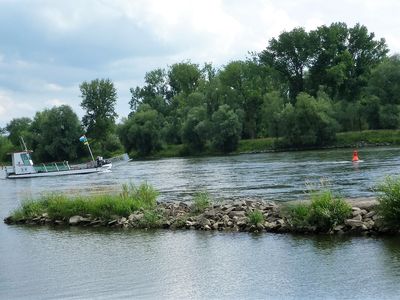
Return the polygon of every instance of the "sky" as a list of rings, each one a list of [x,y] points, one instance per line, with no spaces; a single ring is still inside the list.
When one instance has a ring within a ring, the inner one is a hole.
[[[120,118],[127,116],[129,112],[130,88],[143,85],[145,73],[158,68],[166,68],[175,63],[187,61],[201,65],[207,62],[219,68],[234,60],[245,60],[250,52],[258,52],[266,48],[270,39],[296,27],[303,27],[310,31],[321,25],[329,25],[333,22],[345,22],[350,28],[357,23],[364,25],[379,38],[385,38],[391,54],[400,53],[400,19],[396,14],[400,9],[400,0],[342,0],[330,1],[318,0],[123,0],[71,0],[67,1],[49,0],[0,0],[0,128],[4,126],[14,118],[25,117],[33,118],[37,111],[64,104],[70,105],[80,118],[85,114],[80,107],[81,100],[79,86],[82,82],[102,78],[109,78],[115,85],[118,95],[116,111]]]

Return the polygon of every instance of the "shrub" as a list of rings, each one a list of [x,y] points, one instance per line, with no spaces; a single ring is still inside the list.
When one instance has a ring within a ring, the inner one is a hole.
[[[257,209],[248,213],[248,217],[250,224],[255,225],[261,224],[264,220],[264,216],[262,212],[259,210]]]
[[[208,193],[208,192],[203,191],[205,192],[199,192],[195,194],[194,201],[192,207],[192,212],[195,213],[201,213],[207,208],[211,205],[212,202]]]
[[[398,176],[397,178],[387,177],[384,182],[377,186],[380,193],[378,196],[377,212],[383,217],[383,221],[388,225],[398,228],[400,227],[400,179]]]
[[[310,208],[308,204],[300,203],[296,203],[298,204],[293,204],[286,206],[283,210],[283,212],[287,219],[289,224],[293,227],[296,228],[303,228],[309,226],[309,218]]]
[[[311,192],[311,203],[309,204],[300,203],[289,206],[284,210],[289,224],[293,227],[299,229],[309,226],[316,226],[318,230],[326,231],[334,227],[335,225],[343,223],[346,218],[350,216],[351,212],[351,207],[344,199],[335,197],[330,190],[328,190],[317,192]]]

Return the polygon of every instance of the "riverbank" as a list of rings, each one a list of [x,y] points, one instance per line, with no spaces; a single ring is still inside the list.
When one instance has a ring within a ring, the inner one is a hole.
[[[336,141],[330,145],[302,148],[282,146],[282,138],[264,138],[240,140],[237,149],[230,154],[256,153],[273,152],[296,151],[322,149],[345,148],[359,148],[371,146],[383,146],[400,145],[400,130],[364,130],[366,131],[343,132],[336,134]],[[178,145],[167,145],[161,150],[146,158],[160,158],[175,157],[198,156],[225,155],[224,153],[217,152],[210,149],[206,149],[202,152],[198,153],[190,153],[183,144]],[[139,158],[136,153],[131,153],[130,156],[135,158]]]
[[[5,224],[64,226],[100,227],[145,229],[152,228],[176,230],[180,229],[214,231],[291,233],[314,234],[360,234],[364,235],[395,234],[398,230],[392,230],[384,225],[381,218],[375,210],[377,203],[376,199],[351,200],[347,202],[351,204],[351,213],[342,223],[336,224],[327,230],[323,230],[317,226],[299,226],[294,224],[287,213],[287,205],[279,205],[273,202],[259,201],[245,199],[213,205],[205,208],[200,212],[194,203],[180,202],[172,202],[158,203],[151,214],[148,210],[141,209],[127,216],[119,216],[115,215],[110,218],[104,218],[94,217],[90,214],[74,215],[68,218],[51,218],[47,212],[27,218],[16,219],[11,216],[4,219]]]

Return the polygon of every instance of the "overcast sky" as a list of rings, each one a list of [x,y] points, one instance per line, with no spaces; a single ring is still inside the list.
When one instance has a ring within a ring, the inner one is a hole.
[[[18,117],[33,117],[36,111],[62,104],[69,104],[80,117],[84,114],[79,105],[81,101],[79,87],[80,83],[98,78],[110,78],[114,83],[118,91],[117,112],[121,118],[129,113],[130,88],[142,84],[145,73],[159,67],[165,68],[174,63],[189,60],[194,63],[212,62],[217,68],[233,60],[246,58],[249,51],[259,51],[265,48],[272,37],[276,37],[283,31],[288,31],[300,25],[310,31],[321,25],[341,21],[352,27],[357,23],[364,25],[379,38],[384,37],[392,54],[400,52],[400,19],[397,15],[400,10],[400,1],[390,0],[338,0],[334,1],[300,0],[197,0],[80,0],[76,1],[34,0],[0,0],[0,127],[4,126],[12,119]]]

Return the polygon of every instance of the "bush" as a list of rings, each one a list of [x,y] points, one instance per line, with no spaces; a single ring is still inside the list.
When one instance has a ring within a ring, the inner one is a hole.
[[[197,193],[196,193],[193,201],[192,210],[193,213],[201,213],[212,204],[210,203],[212,202],[208,193],[209,192],[199,192]]]
[[[257,225],[263,223],[264,219],[264,215],[263,214],[260,210],[256,209],[256,210],[249,212],[248,215],[249,222],[253,225]]]
[[[335,226],[335,225],[343,223],[346,218],[351,214],[351,206],[347,203],[341,198],[335,198],[331,191],[324,191],[312,193],[311,198],[310,212],[309,219],[310,224],[314,225],[323,230],[328,230]]]
[[[330,190],[325,191],[315,192],[311,192],[311,204],[306,204],[302,203],[289,206],[285,209],[285,214],[289,224],[293,227],[298,229],[302,229],[308,226],[316,226],[317,229],[323,231],[328,231],[338,224],[342,224],[346,218],[350,216],[351,212],[351,207],[344,199],[335,197]]]
[[[296,228],[301,229],[299,228],[304,228],[310,225],[309,223],[309,219],[310,207],[308,204],[298,203],[300,204],[296,204],[288,205],[288,206],[284,208],[283,212],[287,219],[289,224],[293,227]]]
[[[400,227],[400,177],[393,178],[388,176],[384,181],[384,182],[377,186],[380,193],[378,196],[377,212],[383,217],[383,221],[388,225],[398,228]]]

